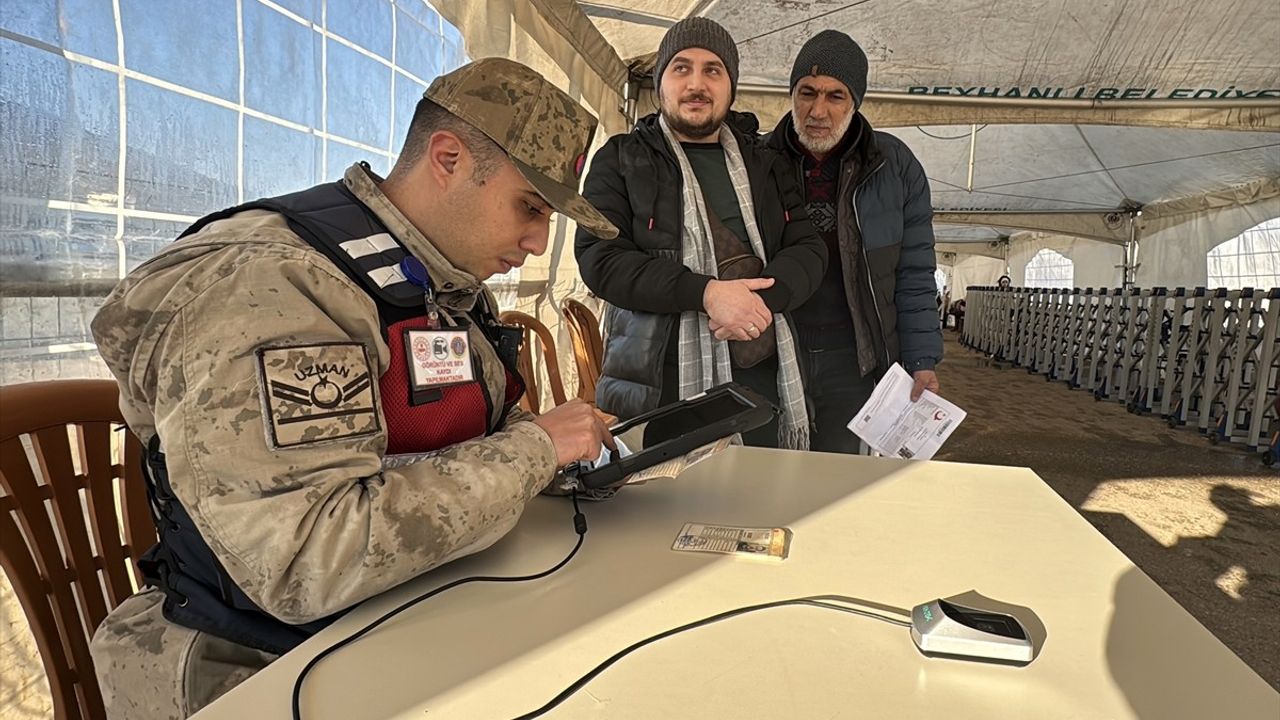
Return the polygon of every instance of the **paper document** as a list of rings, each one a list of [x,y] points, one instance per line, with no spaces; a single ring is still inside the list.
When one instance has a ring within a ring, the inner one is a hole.
[[[640,483],[656,479],[675,478],[695,464],[721,453],[730,445],[732,440],[739,436],[735,434],[721,439],[695,449],[686,454],[632,474],[627,477],[627,484]]]
[[[965,411],[929,390],[925,390],[918,402],[912,402],[910,396],[915,380],[896,362],[878,383],[871,397],[847,427],[861,438],[873,449],[885,456],[922,460],[930,459],[967,415]]]

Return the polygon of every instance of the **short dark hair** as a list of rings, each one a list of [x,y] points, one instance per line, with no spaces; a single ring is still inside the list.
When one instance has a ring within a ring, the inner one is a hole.
[[[430,99],[424,98],[418,102],[397,163],[410,166],[418,162],[426,152],[430,138],[437,131],[446,130],[453,133],[463,140],[474,157],[475,167],[473,178],[478,184],[482,184],[497,171],[506,154],[493,140],[469,123],[458,117]]]

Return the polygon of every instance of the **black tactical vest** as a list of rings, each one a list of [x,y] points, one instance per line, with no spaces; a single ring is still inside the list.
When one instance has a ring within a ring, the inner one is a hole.
[[[190,515],[172,491],[159,435],[147,447],[144,469],[159,540],[139,561],[145,582],[166,592],[163,615],[174,623],[267,652],[284,654],[335,620],[345,611],[299,626],[280,621],[257,606],[230,578],[192,522]],[[340,181],[279,197],[258,200],[208,215],[192,225],[180,237],[194,234],[209,224],[247,210],[262,209],[283,214],[292,230],[336,265],[375,300],[384,337],[393,325],[424,315],[423,291],[408,281],[386,282],[386,270],[397,265],[408,254],[372,211]],[[501,326],[482,296],[470,316],[496,350],[509,376],[519,377],[514,370],[522,336],[520,330]],[[386,250],[356,257],[344,250],[343,242],[379,236]],[[523,387],[522,383],[513,397],[503,398],[503,412],[492,432],[501,426]],[[485,393],[485,403],[495,402]]]

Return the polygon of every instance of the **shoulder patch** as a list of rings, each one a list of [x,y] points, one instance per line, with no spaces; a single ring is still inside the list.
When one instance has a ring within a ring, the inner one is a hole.
[[[264,405],[264,424],[269,443],[275,450],[334,440],[376,434],[380,429],[380,415],[373,388],[373,376],[366,348],[360,343],[328,343],[299,346],[262,347],[257,350],[260,389]]]

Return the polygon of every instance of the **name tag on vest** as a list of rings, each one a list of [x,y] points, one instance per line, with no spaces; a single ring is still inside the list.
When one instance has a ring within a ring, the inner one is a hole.
[[[406,330],[405,346],[408,352],[409,380],[417,402],[429,402],[439,397],[438,390],[447,387],[475,381],[475,371],[470,349],[468,332],[465,328],[432,330],[412,329]]]

